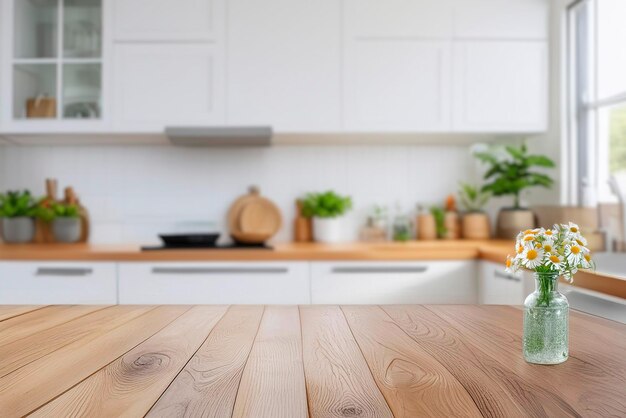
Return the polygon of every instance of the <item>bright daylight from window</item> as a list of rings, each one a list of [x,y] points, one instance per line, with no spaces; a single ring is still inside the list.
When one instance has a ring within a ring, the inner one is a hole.
[[[596,199],[601,202],[615,199],[609,187],[609,178],[621,172],[626,172],[626,26],[623,21],[626,14],[626,0],[583,0],[572,7],[570,14],[570,59],[573,64],[571,99],[577,103],[573,108],[576,122],[571,137],[576,141],[582,157],[578,162],[578,177],[581,182],[579,200],[585,203],[592,203]]]

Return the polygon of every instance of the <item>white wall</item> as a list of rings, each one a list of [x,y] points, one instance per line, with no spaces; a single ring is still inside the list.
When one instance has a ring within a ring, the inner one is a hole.
[[[0,147],[0,190],[28,188],[37,194],[44,194],[44,178],[53,177],[58,179],[61,187],[73,185],[90,212],[93,224],[93,242],[153,242],[157,232],[166,230],[177,221],[216,221],[223,232],[225,214],[232,201],[252,184],[259,185],[263,194],[277,203],[283,214],[285,224],[276,240],[283,241],[291,239],[295,199],[307,192],[330,189],[352,195],[355,205],[353,220],[355,234],[370,206],[385,203],[392,209],[398,200],[406,211],[413,210],[417,202],[428,205],[442,202],[447,194],[456,192],[459,180],[472,181],[475,165],[467,147],[406,146],[329,146],[277,147],[257,149],[191,149],[166,146],[160,147]]]

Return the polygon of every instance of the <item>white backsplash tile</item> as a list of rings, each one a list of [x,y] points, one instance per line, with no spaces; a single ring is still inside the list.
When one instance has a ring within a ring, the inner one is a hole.
[[[144,147],[138,146],[56,147],[0,147],[0,189],[30,188],[35,194],[44,194],[44,178],[57,177],[61,189],[71,184],[90,211],[92,222],[92,241],[99,243],[131,242],[156,243],[156,232],[169,230],[179,221],[212,221],[221,232],[226,233],[225,218],[229,205],[252,185],[258,185],[263,195],[274,201],[282,211],[284,224],[275,241],[291,240],[295,199],[307,192],[333,190],[353,197],[355,207],[349,218],[353,238],[374,204],[387,205],[392,215],[397,202],[406,211],[413,211],[417,202],[428,205],[441,202],[448,194],[456,191],[460,180],[474,180],[475,167],[467,147],[439,146],[317,146],[234,149],[180,148],[165,146]]]

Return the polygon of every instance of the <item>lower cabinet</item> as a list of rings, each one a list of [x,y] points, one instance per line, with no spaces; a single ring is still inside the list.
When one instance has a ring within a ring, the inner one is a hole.
[[[0,304],[117,304],[117,276],[115,263],[46,262],[0,262]]]
[[[308,262],[277,263],[273,262],[252,263],[244,262],[232,263],[213,262],[209,263],[119,263],[119,304],[306,304],[311,303]]]
[[[504,264],[487,261],[481,261],[479,268],[479,302],[483,304],[520,305],[524,302],[526,296],[532,292],[533,285],[530,273],[526,273],[521,271],[514,274],[505,272]]]
[[[311,303],[316,304],[472,304],[477,302],[478,298],[476,282],[476,262],[472,260],[457,261],[390,262],[311,262]]]

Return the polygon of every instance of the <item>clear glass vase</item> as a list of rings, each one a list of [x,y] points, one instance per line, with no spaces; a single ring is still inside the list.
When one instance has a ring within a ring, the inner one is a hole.
[[[569,352],[568,348],[569,334],[569,304],[566,297],[558,291],[558,273],[535,273],[536,290],[526,298],[524,305],[524,321],[523,352],[526,362],[540,364],[558,364],[567,360]]]

